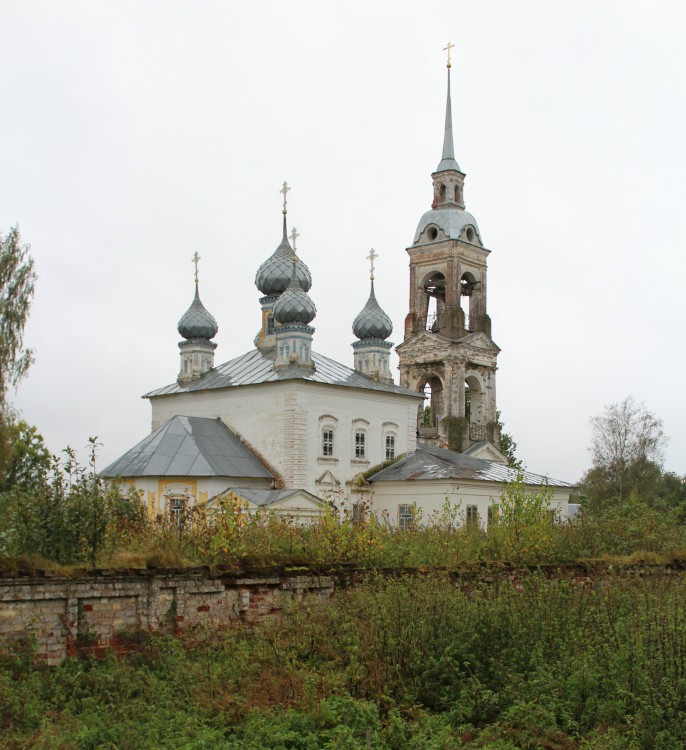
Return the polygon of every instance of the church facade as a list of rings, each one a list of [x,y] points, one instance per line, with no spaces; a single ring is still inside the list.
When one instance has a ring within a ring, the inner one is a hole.
[[[447,495],[457,502],[478,498],[478,518],[488,518],[488,497],[498,497],[502,482],[517,477],[501,452],[496,406],[496,362],[499,349],[491,337],[491,322],[487,312],[487,260],[490,252],[483,244],[477,222],[464,206],[464,175],[454,156],[449,66],[443,152],[433,175],[432,207],[421,218],[412,244],[407,249],[410,260],[409,309],[405,322],[403,342],[398,346],[400,384],[394,382],[390,367],[392,323],[377,301],[374,288],[374,251],[371,255],[370,299],[353,322],[353,368],[313,351],[315,306],[309,294],[313,282],[309,270],[296,251],[297,232],[287,233],[287,183],[283,184],[282,238],[275,251],[257,269],[255,283],[260,293],[260,327],[252,350],[214,367],[216,321],[200,301],[196,256],[195,297],[179,323],[180,368],[176,381],[146,394],[152,409],[152,433],[103,472],[107,477],[119,477],[145,492],[150,513],[169,514],[174,507],[242,495],[261,508],[297,496],[298,514],[311,518],[335,494],[364,497],[365,506],[402,527],[412,496],[428,509],[438,507]],[[523,480],[533,487],[554,486],[554,504],[563,511],[571,486],[528,472]]]

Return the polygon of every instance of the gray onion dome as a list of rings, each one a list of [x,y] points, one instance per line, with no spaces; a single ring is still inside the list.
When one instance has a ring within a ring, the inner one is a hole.
[[[316,314],[315,304],[302,288],[297,275],[297,262],[291,261],[291,279],[289,285],[276,302],[273,309],[274,318],[281,324],[298,324],[307,325],[313,320]]]
[[[294,252],[287,237],[286,220],[284,215],[283,226],[283,238],[276,250],[259,268],[256,274],[255,283],[258,288],[264,295],[273,296],[281,294],[288,288],[292,274],[292,260]],[[306,265],[299,258],[296,263],[296,271],[297,279],[302,290],[306,293],[311,288],[312,282],[311,275]]]
[[[359,339],[378,339],[385,340],[391,335],[393,328],[390,317],[381,309],[376,299],[374,291],[374,285],[372,280],[370,296],[365,306],[355,319],[353,323],[353,333]]]
[[[193,302],[189,308],[180,319],[177,329],[180,335],[187,340],[194,339],[211,339],[218,333],[218,326],[214,318],[206,309],[200,301],[197,283]]]

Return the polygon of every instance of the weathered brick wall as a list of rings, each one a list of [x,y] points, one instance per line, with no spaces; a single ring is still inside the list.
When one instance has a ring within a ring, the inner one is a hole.
[[[35,639],[38,658],[52,665],[62,663],[67,656],[85,652],[100,654],[107,649],[125,651],[131,642],[125,635],[139,630],[180,632],[197,624],[229,624],[239,621],[253,623],[279,615],[288,604],[328,600],[337,589],[355,585],[369,573],[350,569],[339,569],[324,575],[309,570],[279,569],[268,572],[213,574],[206,568],[163,571],[127,571],[101,570],[84,573],[77,578],[61,577],[47,570],[0,578],[0,650],[5,642],[27,637]],[[551,579],[562,577],[578,586],[608,586],[616,575],[639,577],[684,575],[685,560],[665,565],[635,565],[614,569],[610,566],[579,565],[516,567],[505,565],[475,566],[447,572],[459,589],[470,590],[474,587],[504,583],[522,591],[525,578],[534,571]],[[388,576],[426,574],[417,570],[395,570],[378,571]]]
[[[30,637],[36,640],[38,658],[57,665],[69,655],[86,651],[99,653],[109,648],[123,650],[127,641],[121,635],[131,631],[168,629],[176,632],[200,623],[229,623],[240,620],[253,623],[263,618],[278,615],[288,602],[327,599],[334,592],[334,582],[331,576],[300,575],[261,577],[213,577],[207,571],[131,572],[99,571],[77,578],[57,577],[23,577],[0,578],[0,641]]]

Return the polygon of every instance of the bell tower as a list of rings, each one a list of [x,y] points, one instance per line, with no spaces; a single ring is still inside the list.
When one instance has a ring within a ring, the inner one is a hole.
[[[448,84],[442,159],[433,175],[433,198],[431,209],[420,218],[412,245],[407,250],[410,260],[409,311],[405,321],[404,341],[397,348],[400,364],[400,386],[426,393],[428,405],[418,416],[418,433],[420,438],[461,452],[478,443],[488,441],[500,449],[500,438],[496,414],[496,361],[499,349],[491,338],[491,322],[487,312],[487,259],[490,251],[484,247],[476,220],[465,208],[464,193],[465,174],[461,171],[454,154],[450,89],[450,48],[448,44],[447,78]]]

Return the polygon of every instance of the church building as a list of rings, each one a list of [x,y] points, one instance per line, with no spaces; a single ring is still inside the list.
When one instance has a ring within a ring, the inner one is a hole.
[[[274,252],[257,269],[255,283],[260,294],[260,327],[251,350],[215,367],[217,322],[200,301],[196,252],[195,294],[191,305],[178,323],[180,367],[176,381],[146,394],[152,409],[152,433],[102,472],[107,477],[118,477],[143,491],[150,514],[172,514],[186,507],[224,497],[241,497],[250,509],[262,508],[304,517],[315,516],[334,495],[363,499],[366,507],[402,527],[415,501],[431,513],[447,498],[464,504],[469,514],[485,523],[491,499],[499,497],[503,482],[517,477],[501,452],[496,407],[496,362],[499,349],[491,337],[491,322],[487,312],[487,261],[490,251],[484,246],[476,220],[465,208],[464,175],[454,156],[448,59],[448,88],[441,160],[432,175],[433,197],[430,210],[421,217],[410,248],[409,311],[405,320],[404,341],[396,347],[400,366],[399,384],[395,384],[390,366],[392,323],[377,301],[374,288],[374,250],[368,256],[371,262],[369,299],[353,322],[352,368],[314,351],[316,307],[310,295],[312,280],[309,269],[297,254],[295,229],[288,235],[288,185],[283,182],[282,237]],[[523,480],[532,487],[551,486],[556,507],[565,510],[571,486],[527,472]]]

